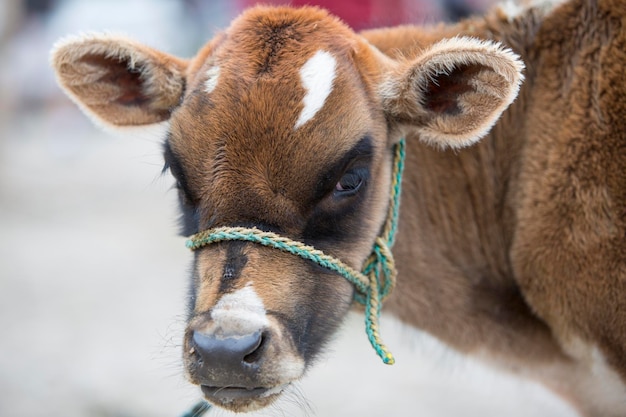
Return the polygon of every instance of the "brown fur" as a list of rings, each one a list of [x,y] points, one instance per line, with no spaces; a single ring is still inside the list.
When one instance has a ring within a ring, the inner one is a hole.
[[[512,21],[498,11],[483,19],[471,20],[452,27],[432,29],[400,28],[398,38],[378,30],[363,34],[385,52],[405,54],[440,37],[455,34],[477,34],[501,40],[524,58],[527,78],[519,97],[490,135],[477,146],[455,154],[435,152],[416,141],[409,142],[409,166],[423,167],[406,186],[402,209],[413,214],[404,218],[396,252],[400,258],[414,257],[412,263],[400,263],[400,287],[409,290],[389,303],[391,309],[404,319],[426,329],[467,352],[488,349],[513,369],[559,362],[562,366],[547,378],[549,384],[580,405],[581,411],[595,415],[623,415],[625,398],[617,398],[608,409],[582,387],[563,381],[585,377],[593,365],[586,345],[596,345],[623,381],[626,376],[626,327],[624,215],[626,182],[623,173],[626,161],[624,153],[626,102],[623,97],[626,31],[622,27],[626,14],[625,2],[569,2],[544,19],[534,10]],[[412,40],[387,45],[388,37]],[[430,198],[405,198],[412,191]],[[411,276],[410,290],[401,280]]]
[[[356,34],[318,9],[259,8],[246,12],[188,63],[122,40],[75,40],[61,44],[52,58],[62,85],[81,105],[106,123],[115,125],[148,124],[170,118],[170,151],[177,158],[183,203],[197,214],[197,231],[210,227],[241,224],[274,228],[297,239],[311,238],[315,245],[358,268],[368,253],[384,219],[390,176],[390,148],[402,132],[409,136],[399,235],[394,251],[399,270],[398,289],[385,308],[409,324],[433,334],[455,349],[546,383],[588,415],[618,416],[626,414],[626,240],[626,151],[626,75],[626,2],[614,0],[594,1],[573,0],[554,9],[530,9],[514,18],[495,8],[489,15],[448,26],[387,28]],[[275,321],[260,384],[284,384],[278,364],[282,355],[301,357],[287,329],[304,325],[288,320],[309,318],[305,334],[315,335],[314,343],[323,343],[347,310],[351,290],[345,281],[281,252],[245,245],[246,265],[227,291],[235,291],[253,282],[268,311],[279,312],[288,319]],[[313,193],[329,168],[368,134],[372,142],[371,183],[361,199],[344,203]],[[210,310],[218,300],[229,244],[219,244],[197,253],[190,330],[211,327]],[[297,73],[308,58],[322,48],[337,58],[337,74],[332,92],[312,122],[293,130],[305,92]],[[496,45],[461,39],[456,43],[438,41],[464,35],[501,42],[523,58],[526,79],[518,98],[483,140],[471,148],[457,149],[482,137],[514,97],[520,78],[516,56]],[[220,65],[218,85],[210,95],[203,90],[208,68]],[[184,356],[193,382],[201,383],[191,353]],[[261,403],[221,404],[244,411],[271,402],[265,397]],[[119,75],[120,61],[130,69],[141,68],[141,76]],[[322,234],[339,226],[342,233]]]

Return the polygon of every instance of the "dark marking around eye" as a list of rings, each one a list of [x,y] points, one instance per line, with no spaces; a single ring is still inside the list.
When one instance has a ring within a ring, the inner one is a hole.
[[[349,151],[329,167],[318,181],[315,196],[315,200],[319,200],[321,199],[334,189],[337,183],[348,167],[353,162],[358,159],[362,160],[367,164],[372,157],[373,153],[373,146],[371,137],[366,135]]]
[[[319,181],[317,191],[317,200],[303,232],[303,238],[305,242],[324,250],[327,245],[333,246],[341,242],[359,239],[364,226],[363,217],[361,211],[369,193],[367,187],[369,180],[371,163],[374,150],[371,137],[366,135],[349,151],[333,164],[327,172]],[[343,183],[342,190],[338,190],[338,183]]]
[[[176,187],[179,193],[180,208],[182,213],[181,220],[181,235],[188,236],[198,232],[198,226],[199,216],[196,203],[190,190],[188,184],[187,177],[179,157],[176,154],[171,147],[170,142],[171,133],[168,134],[163,146],[163,154],[165,163],[162,172],[163,175],[169,170],[177,182]]]

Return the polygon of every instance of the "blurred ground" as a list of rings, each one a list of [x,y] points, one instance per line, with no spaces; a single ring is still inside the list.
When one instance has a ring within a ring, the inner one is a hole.
[[[70,417],[170,417],[180,415],[200,398],[200,391],[184,381],[179,352],[184,313],[187,270],[191,256],[177,235],[175,201],[169,177],[160,175],[162,165],[159,133],[117,138],[97,131],[55,88],[47,62],[48,50],[60,32],[72,33],[85,26],[100,30],[106,25],[105,12],[123,7],[111,0],[112,7],[100,9],[95,3],[82,2],[78,23],[66,17],[77,11],[67,10],[48,21],[25,20],[20,30],[7,37],[0,50],[0,324],[0,416],[21,417],[59,416]],[[398,360],[394,367],[383,366],[366,341],[361,316],[355,314],[310,374],[280,404],[258,415],[285,416],[575,416],[567,406],[535,384],[518,380],[466,361],[426,336],[419,336],[389,319],[382,322],[383,336]],[[127,0],[123,3],[136,12],[124,14],[121,25],[133,30],[133,19],[144,22],[142,27],[159,27],[158,36],[146,42],[185,55],[184,36],[159,22],[178,13],[177,5],[167,1],[163,9],[147,6],[147,2]],[[224,25],[234,12],[222,2],[211,3],[212,28]],[[225,412],[214,410],[208,416],[228,416]],[[148,31],[138,32],[136,37],[146,40]],[[194,36],[189,35],[188,45],[196,43]],[[137,12],[150,9],[151,15]]]

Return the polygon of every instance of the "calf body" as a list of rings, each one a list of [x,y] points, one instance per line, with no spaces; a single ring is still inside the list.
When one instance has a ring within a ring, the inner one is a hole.
[[[442,37],[457,35],[492,36],[513,48],[524,59],[526,79],[517,99],[486,138],[473,147],[457,152],[439,152],[417,141],[408,141],[409,172],[406,179],[401,233],[395,252],[399,258],[399,287],[412,292],[388,304],[399,317],[444,339],[447,343],[519,372],[531,374],[576,403],[586,415],[621,415],[625,413],[626,327],[624,212],[626,205],[623,171],[626,156],[622,150],[626,139],[626,102],[623,97],[626,31],[623,27],[626,11],[625,2],[570,2],[551,10],[531,9],[513,18],[497,10],[488,17],[426,31],[420,27],[375,31],[363,34],[388,54],[407,54]]]
[[[258,8],[247,11],[189,61],[174,58],[122,38],[96,35],[62,41],[54,51],[53,62],[63,88],[97,121],[113,127],[169,122],[164,158],[177,180],[186,235],[221,226],[255,227],[297,239],[337,257],[358,270],[363,264],[385,221],[391,177],[392,149],[401,137],[406,137],[407,155],[399,234],[394,248],[400,289],[386,302],[386,309],[407,323],[435,335],[454,349],[543,382],[589,415],[623,415],[626,411],[625,244],[626,170],[626,107],[623,66],[626,62],[626,5],[619,1],[574,1],[557,6],[527,9],[512,17],[499,8],[488,15],[448,26],[387,28],[356,34],[319,9]],[[300,378],[351,307],[352,286],[332,272],[286,253],[246,242],[223,242],[195,251],[184,359],[189,376],[213,403],[241,412],[270,404],[290,382]],[[523,66],[526,79],[515,102],[508,107],[517,94]]]

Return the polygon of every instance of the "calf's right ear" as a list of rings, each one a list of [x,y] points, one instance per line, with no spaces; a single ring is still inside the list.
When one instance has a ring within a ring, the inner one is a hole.
[[[51,61],[59,83],[72,100],[76,102],[83,111],[105,127],[117,127],[147,125],[167,120],[176,106],[180,103],[185,87],[185,71],[187,62],[118,36],[106,35],[86,35],[64,39],[56,44],[51,55]]]

